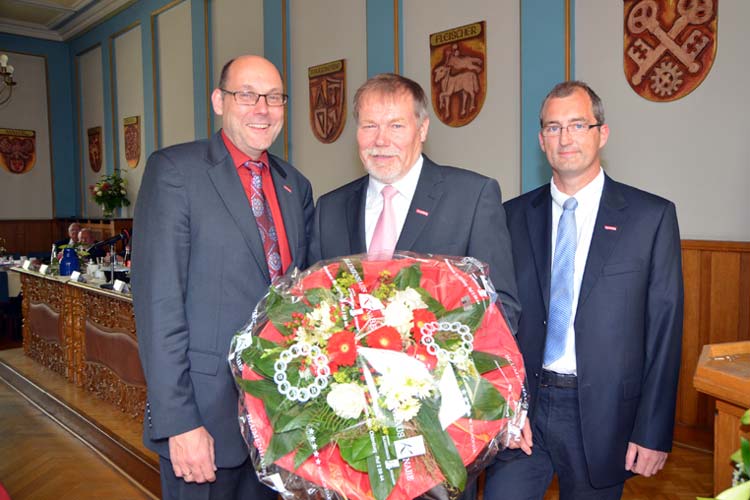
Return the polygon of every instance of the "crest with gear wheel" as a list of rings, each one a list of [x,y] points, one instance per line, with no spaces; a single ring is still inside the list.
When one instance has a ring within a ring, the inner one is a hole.
[[[717,51],[717,28],[718,0],[624,0],[624,72],[628,82],[635,92],[647,99],[654,101],[672,101],[685,96],[699,86],[711,69]]]

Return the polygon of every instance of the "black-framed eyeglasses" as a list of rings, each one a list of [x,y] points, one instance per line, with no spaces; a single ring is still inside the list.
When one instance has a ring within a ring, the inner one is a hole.
[[[547,137],[556,137],[561,135],[563,128],[571,135],[581,135],[596,127],[601,127],[603,123],[588,124],[584,122],[574,122],[565,126],[558,124],[549,124],[542,127],[542,136]]]
[[[288,95],[280,93],[260,94],[249,91],[231,91],[221,88],[219,89],[224,93],[232,95],[237,103],[243,105],[256,105],[262,96],[268,106],[282,106],[288,102]]]

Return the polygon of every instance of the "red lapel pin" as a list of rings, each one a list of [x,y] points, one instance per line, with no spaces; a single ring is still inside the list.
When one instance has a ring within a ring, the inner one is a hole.
[[[617,231],[617,227],[616,226],[608,225],[604,225],[604,229],[610,231]]]
[[[424,216],[428,216],[429,214],[427,211],[417,208],[416,211],[417,214]]]
[[[283,188],[289,192],[290,193],[292,193],[292,189],[287,185],[283,185]]]

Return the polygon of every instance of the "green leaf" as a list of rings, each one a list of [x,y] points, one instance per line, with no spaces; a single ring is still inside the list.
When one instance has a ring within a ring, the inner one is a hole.
[[[744,413],[740,420],[741,424],[744,425],[750,425],[750,409],[749,409],[744,412]]]
[[[338,443],[341,456],[351,467],[360,472],[368,472],[367,463],[367,458],[374,454],[369,434],[365,434],[352,440],[340,440]]]
[[[473,361],[477,370],[481,374],[483,374],[505,366],[509,364],[508,360],[500,356],[481,351],[474,351],[472,354]]]
[[[397,274],[393,281],[393,282],[397,289],[404,290],[409,287],[414,288],[419,287],[422,273],[418,264],[415,264],[411,266],[402,268]]]
[[[426,402],[424,402],[419,412],[415,418],[424,437],[427,446],[437,462],[439,467],[449,484],[461,490],[465,489],[467,477],[466,469],[452,439],[448,433],[443,430],[438,417],[438,411]]]
[[[274,365],[280,351],[281,347],[275,343],[257,336],[253,336],[251,345],[243,350],[241,357],[245,364],[262,376],[271,380],[274,376]]]
[[[420,287],[414,288],[420,295],[423,301],[427,306],[428,310],[434,314],[438,318],[445,315],[446,311],[443,305],[437,300],[428,292],[424,289]]]
[[[372,454],[367,457],[367,470],[373,494],[376,500],[384,500],[389,496],[397,481],[400,474],[400,468],[391,469],[387,469],[385,465],[386,456],[395,457],[395,451],[390,443],[390,435],[380,432],[375,432],[372,436],[368,434],[367,437]],[[386,452],[386,446],[388,446],[387,455]],[[373,443],[375,447],[373,451]]]
[[[459,322],[467,325],[473,333],[477,330],[481,323],[488,305],[488,301],[484,301],[473,304],[467,308],[461,307],[447,312],[443,315],[438,317],[439,321],[455,322]]]
[[[287,336],[293,332],[284,325],[292,321],[292,313],[296,312],[305,314],[313,310],[300,300],[292,301],[282,296],[275,288],[271,287],[266,302],[266,313],[268,318],[282,335]]]
[[[297,429],[287,432],[273,434],[266,451],[265,459],[268,463],[272,463],[301,446],[307,441],[304,430]]]
[[[742,436],[740,439],[741,443],[741,447],[740,447],[742,459],[742,466],[744,470],[744,475],[750,476],[750,441]]]
[[[305,296],[309,303],[316,306],[322,302],[327,302],[330,304],[335,304],[338,302],[336,298],[333,293],[329,290],[324,288],[313,288],[305,291]]]
[[[748,481],[726,490],[717,495],[716,500],[748,500],[750,497],[750,481]]]
[[[501,419],[512,415],[512,411],[508,408],[504,396],[488,381],[482,377],[474,377],[461,373],[457,373],[457,377],[462,383],[467,392],[470,401],[472,405],[471,418],[488,421]]]

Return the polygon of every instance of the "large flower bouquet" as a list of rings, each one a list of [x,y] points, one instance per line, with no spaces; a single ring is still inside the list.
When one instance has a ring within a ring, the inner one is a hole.
[[[524,372],[522,358],[500,310],[494,305],[495,294],[484,265],[471,258],[427,257],[401,253],[388,261],[373,261],[362,255],[324,262],[275,284],[256,308],[248,325],[234,337],[229,359],[240,390],[240,423],[260,479],[287,498],[410,499],[422,495],[432,498],[457,497],[469,479],[483,469],[505,443],[510,429],[519,429],[525,414]]]
[[[127,197],[127,180],[121,177],[117,171],[115,173],[107,175],[103,175],[98,182],[89,186],[93,201],[102,207],[104,218],[112,218],[115,208],[131,205]]]

